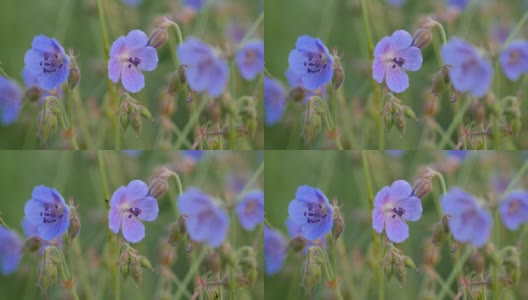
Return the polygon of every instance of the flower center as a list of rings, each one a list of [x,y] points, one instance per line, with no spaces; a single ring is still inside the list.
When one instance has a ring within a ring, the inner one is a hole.
[[[245,207],[244,212],[246,215],[250,215],[251,214],[255,211],[257,206],[256,201],[248,201]]]
[[[136,218],[137,217],[141,214],[142,210],[140,208],[136,207],[131,207],[128,211],[131,213],[128,216],[128,218],[131,218],[133,214]]]
[[[509,57],[509,62],[511,63],[515,63],[519,61],[521,57],[521,51],[518,49],[511,51]]]
[[[40,215],[43,219],[43,223],[53,223],[63,217],[64,213],[64,209],[65,208],[60,205],[56,204],[44,204],[44,210],[40,212]]]
[[[257,58],[257,54],[255,50],[250,50],[252,51],[248,51],[245,53],[245,57],[244,57],[246,65],[247,64],[251,63]]]
[[[400,218],[405,213],[405,209],[401,207],[394,207],[392,210],[393,213],[392,218],[395,218],[397,214]]]
[[[405,59],[401,57],[394,57],[392,60],[393,63],[392,68],[395,68],[397,64],[400,68],[401,67],[405,64]]]
[[[308,53],[307,58],[308,56],[308,60],[304,62],[304,66],[306,67],[307,71],[307,73],[317,73],[321,71],[323,69],[327,67],[328,60],[327,56],[320,53]]]
[[[128,67],[128,69],[129,67],[130,69],[133,64],[136,67],[138,67],[141,62],[141,59],[137,57],[129,57],[127,61],[129,62]]]
[[[40,61],[40,65],[43,69],[43,73],[53,73],[57,71],[59,69],[63,67],[64,59],[61,54],[53,53],[44,53],[43,56],[44,60]]]
[[[517,212],[519,211],[521,204],[522,203],[518,200],[517,199],[510,201],[510,202],[508,206],[508,213],[509,215],[513,215]]]
[[[328,209],[325,205],[309,203],[307,206],[308,210],[304,212],[304,216],[307,217],[307,223],[317,223],[321,221],[322,219],[326,218],[328,213]]]

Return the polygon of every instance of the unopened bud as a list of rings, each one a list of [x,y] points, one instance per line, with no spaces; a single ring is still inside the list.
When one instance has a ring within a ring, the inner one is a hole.
[[[468,260],[469,264],[474,271],[478,273],[482,272],[485,268],[485,261],[483,256],[480,252],[476,251],[474,251],[471,255]]]
[[[38,134],[42,144],[44,144],[47,140],[56,130],[58,121],[56,115],[52,111],[45,107],[44,106],[39,114],[38,119]]]
[[[152,115],[148,109],[146,107],[142,106],[139,109],[140,114],[144,117],[148,119],[152,119]]]
[[[444,215],[442,218],[442,227],[443,231],[445,234],[449,234],[450,233],[450,229],[449,224],[450,216],[448,215]]]
[[[412,269],[416,269],[416,266],[414,262],[410,257],[406,256],[404,257],[403,258],[403,262],[406,267]]]
[[[173,73],[170,78],[168,88],[168,92],[169,94],[174,96],[178,94],[185,85],[186,80],[185,76],[185,72],[186,66],[182,65],[180,66],[179,66],[178,70]]]
[[[176,222],[172,224],[169,230],[168,242],[170,245],[174,245],[181,239],[183,235],[180,231],[179,227],[178,222]]]
[[[124,114],[120,114],[119,118],[121,126],[122,126],[123,131],[127,131],[126,130],[129,124],[129,117],[128,113]]]
[[[318,105],[309,101],[306,105],[306,108],[303,117],[303,136],[306,144],[309,144],[314,136],[320,131],[322,124],[322,119],[319,113],[315,109],[312,105]]]
[[[81,226],[80,221],[77,215],[78,214],[72,214],[70,218],[70,223],[68,229],[68,234],[70,241],[74,239],[78,234],[80,230]]]
[[[345,74],[343,69],[340,65],[336,65],[338,66],[333,70],[332,85],[335,91],[336,90],[342,85],[345,77]]]
[[[162,178],[154,178],[151,183],[149,188],[148,195],[157,199],[161,197],[167,192],[169,187],[166,179]]]
[[[383,118],[385,126],[388,132],[392,128],[393,124],[393,114],[389,112],[386,112]]]
[[[442,222],[438,222],[435,226],[433,231],[432,242],[433,244],[437,246],[445,240],[446,234],[444,230],[443,224]]]
[[[68,82],[68,86],[71,90],[75,88],[78,84],[80,80],[81,76],[81,74],[79,68],[78,69],[77,65],[70,65],[69,69]]]
[[[181,234],[185,234],[187,232],[186,229],[185,220],[186,222],[186,216],[182,215],[180,215],[178,219],[178,228]]]
[[[342,235],[345,226],[344,221],[341,216],[339,216],[335,219],[334,220],[332,230],[332,235],[334,239],[335,240],[336,240]]]
[[[24,99],[31,102],[36,102],[41,98],[43,94],[43,90],[40,87],[34,86],[26,90],[24,94]]]
[[[321,267],[319,260],[315,257],[318,255],[315,250],[311,247],[309,248],[305,257],[303,268],[303,286],[305,290],[306,294],[309,294],[313,287],[320,281],[322,272]]]
[[[394,124],[400,133],[403,135],[405,134],[406,128],[407,120],[405,116],[402,112],[396,112],[394,115]]]
[[[432,40],[432,34],[430,29],[424,28],[420,28],[415,32],[411,46],[413,46],[421,49],[428,45]]]
[[[42,240],[41,238],[37,236],[33,236],[25,241],[24,247],[27,249],[31,252],[35,252],[39,250],[42,245]]]
[[[412,195],[416,197],[421,199],[427,195],[432,189],[432,184],[430,180],[425,178],[420,178],[415,181],[413,188]]]
[[[292,238],[289,242],[289,249],[290,249],[295,252],[301,252],[306,246],[306,240],[305,238],[301,236],[299,236]]]
[[[290,90],[287,97],[287,101],[298,102],[302,101],[306,96],[306,90],[301,85]]]
[[[397,279],[403,287],[405,285],[407,273],[407,269],[405,265],[402,263],[397,263],[394,265],[394,269],[395,275]]]
[[[392,277],[393,273],[393,264],[391,263],[384,263],[384,273],[387,279],[387,281],[390,281]]]
[[[168,34],[166,30],[162,28],[155,28],[151,33],[149,37],[149,39],[147,45],[152,47],[157,48],[161,47],[168,39]]]
[[[152,266],[149,260],[145,257],[144,256],[140,256],[139,259],[139,263],[140,261],[141,266],[147,269],[152,270]]]
[[[139,261],[135,260],[136,261],[131,262],[129,268],[130,266],[130,274],[136,283],[138,287],[141,285],[143,270],[141,265]]]
[[[132,112],[134,113],[130,113],[129,118],[130,124],[137,135],[140,135],[141,133],[142,128],[143,124],[143,119],[139,112]]]
[[[406,106],[404,108],[403,106],[403,111],[405,115],[409,118],[414,119],[416,119],[416,116],[414,112],[410,107]]]

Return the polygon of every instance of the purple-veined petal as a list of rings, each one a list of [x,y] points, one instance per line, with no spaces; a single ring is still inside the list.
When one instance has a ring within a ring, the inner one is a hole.
[[[142,70],[148,71],[152,71],[157,67],[158,63],[158,57],[156,49],[152,47],[149,46],[141,48],[137,49],[130,53],[131,58],[132,57],[137,57],[141,59],[141,62],[138,67]]]
[[[399,51],[397,56],[403,57],[405,60],[405,62],[402,67],[406,70],[413,71],[417,71],[421,68],[423,60],[420,49],[416,47],[410,47]]]
[[[31,224],[36,225],[40,224],[42,219],[41,213],[43,209],[42,203],[35,200],[30,200],[25,204],[24,211],[26,218]]]
[[[374,59],[373,64],[373,77],[376,82],[381,83],[383,82],[383,79],[385,75],[385,65],[382,59]]]
[[[409,230],[408,226],[401,218],[397,217],[393,218],[389,215],[386,215],[385,221],[387,238],[392,241],[396,243],[400,243],[404,241],[408,238],[409,234]]]
[[[125,193],[126,199],[132,203],[134,203],[134,200],[137,200],[145,198],[148,193],[148,186],[143,181],[139,180],[133,180],[127,185]]]
[[[386,67],[386,83],[388,87],[391,91],[395,93],[399,93],[405,91],[409,86],[409,80],[408,76],[401,68],[397,67],[393,68],[390,65]]]
[[[126,48],[129,53],[130,53],[137,49],[142,48],[146,46],[148,41],[148,38],[144,32],[140,30],[133,30],[128,33],[128,34],[126,38]]]
[[[139,91],[144,88],[145,84],[144,80],[144,76],[137,68],[133,67],[130,68],[126,65],[122,65],[121,71],[122,82],[124,89],[132,93],[140,92]]]
[[[397,200],[404,199],[410,196],[412,192],[412,188],[410,184],[407,181],[403,180],[397,180],[392,183],[392,184],[390,188],[390,194],[392,199]]]
[[[290,52],[288,59],[288,62],[291,69],[294,73],[301,75],[305,73],[306,69],[305,65],[304,64],[307,60],[306,54],[296,49],[295,49]]]
[[[373,228],[376,232],[381,233],[383,230],[385,219],[385,215],[382,208],[375,208],[373,211],[372,216]]]
[[[42,71],[42,67],[40,66],[40,62],[42,62],[43,58],[42,54],[32,49],[31,49],[26,52],[24,59],[24,62],[26,66],[26,70],[28,70],[31,74],[36,75],[40,74]]]
[[[306,35],[303,35],[298,38],[296,42],[296,48],[302,51],[311,52],[319,52],[320,48],[318,41],[320,40],[318,40]]]
[[[129,218],[127,214],[122,214],[121,223],[122,221],[122,231],[124,238],[128,241],[132,243],[136,243],[142,240],[145,236],[145,228],[143,224],[137,218],[133,217]]]
[[[31,44],[33,49],[40,52],[45,53],[51,53],[55,52],[56,49],[51,39],[43,35],[39,35],[34,37]]]
[[[121,215],[119,209],[120,208],[112,207],[109,211],[109,228],[112,232],[117,233],[119,232],[119,230],[121,222]]]
[[[403,49],[407,48],[411,45],[412,41],[412,37],[407,31],[403,30],[396,30],[391,36],[391,50],[395,52],[401,49]]]
[[[119,80],[121,70],[121,66],[120,62],[116,59],[112,58],[110,58],[108,66],[108,76],[111,81],[115,83],[117,83]]]
[[[404,208],[405,212],[402,217],[407,220],[411,221],[415,221],[419,220],[422,214],[422,207],[420,199],[416,197],[409,197],[398,201],[395,203],[395,207],[399,207]]]
[[[120,36],[112,45],[110,49],[110,57],[115,59],[118,60],[120,55],[124,53],[126,48],[126,39],[124,36]]]
[[[385,187],[384,187],[376,194],[374,202],[374,206],[377,207],[381,207],[391,199],[391,188],[387,186]]]
[[[126,200],[126,196],[125,194],[126,188],[122,186],[123,187],[120,187],[115,191],[111,197],[110,204],[111,207],[115,207],[121,204],[122,202]]]
[[[146,197],[142,199],[140,199],[138,204],[132,203],[132,206],[137,207],[141,209],[141,214],[140,212],[139,218],[146,221],[152,221],[156,219],[159,211],[158,204],[155,198],[151,197]]]

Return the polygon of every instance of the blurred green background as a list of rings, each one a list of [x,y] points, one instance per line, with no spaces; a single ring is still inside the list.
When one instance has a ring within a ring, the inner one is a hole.
[[[360,153],[356,151],[265,151],[266,168],[265,172],[266,218],[288,241],[288,232],[285,225],[288,215],[288,206],[299,186],[306,185],[321,189],[331,203],[334,196],[338,201],[345,224],[344,232],[338,241],[337,273],[345,299],[378,299],[378,287],[375,268],[378,258],[373,255],[373,231],[366,182]],[[380,151],[366,151],[374,196],[379,190],[399,179],[406,180],[412,185],[423,167],[427,166],[443,173],[448,188],[458,186],[488,203],[502,200],[501,193],[496,190],[497,178],[505,179],[506,185],[528,159],[526,152],[472,151],[462,163],[440,151],[403,151],[395,155]],[[432,229],[440,218],[436,207],[440,200],[441,188],[439,182],[435,177],[432,192],[422,199],[423,215],[418,222],[407,222],[411,234],[406,241],[395,245],[416,262],[417,271],[407,270],[407,283],[402,287],[394,276],[388,284],[385,278],[385,299],[425,299],[425,279],[432,275],[424,265],[425,259],[430,259]],[[307,299],[302,284],[303,253],[289,253],[280,273],[265,277],[266,299]],[[511,244],[521,246],[522,277],[518,287],[501,289],[500,299],[526,299],[528,295],[528,262],[525,254],[528,244],[525,237],[528,232],[528,224],[524,224],[518,231],[510,232],[499,222],[492,225],[497,230],[499,243],[497,250]],[[433,268],[445,281],[454,266],[449,244],[444,242],[438,249],[440,262]],[[328,287],[324,271],[321,281],[313,290],[313,299],[337,299],[332,289]],[[527,188],[528,177],[526,173],[520,180],[519,188]],[[457,286],[455,282],[451,287],[455,294]],[[432,294],[439,296],[439,288]],[[471,269],[466,265],[466,273]],[[454,299],[450,295],[444,299]],[[490,291],[488,300],[492,298]]]
[[[338,49],[345,75],[343,88],[344,102],[339,106],[338,119],[339,126],[343,131],[344,148],[365,149],[378,149],[377,132],[374,115],[377,108],[373,108],[372,87],[371,65],[368,52],[367,33],[361,12],[360,0],[293,0],[289,1],[267,0],[265,4],[266,20],[265,44],[266,68],[274,78],[279,79],[287,89],[288,84],[284,74],[288,67],[288,54],[294,49],[297,38],[305,34],[323,40],[332,55],[332,48]],[[385,0],[368,0],[367,4],[370,21],[373,47],[385,36],[389,36],[396,30],[403,29],[413,35],[422,17],[429,16],[441,22],[446,31],[447,37],[460,36],[476,46],[492,50],[493,57],[498,46],[490,38],[490,30],[497,24],[512,28],[528,9],[526,0],[497,0],[475,1],[457,18],[446,10],[445,1],[407,0],[402,7],[389,6]],[[424,135],[425,122],[423,113],[425,100],[431,97],[432,77],[440,68],[436,47],[442,42],[438,31],[433,30],[433,43],[422,50],[423,66],[418,72],[409,72],[410,88],[396,96],[415,111],[419,121],[408,120],[407,131],[403,137],[395,128],[385,135],[385,149],[419,149],[429,146]],[[281,122],[265,129],[265,149],[306,149],[302,136],[302,113],[305,107],[300,103],[289,102]],[[507,81],[500,68],[494,74],[493,90],[498,99],[508,95],[519,95],[524,99],[528,75],[524,75],[524,89],[520,88],[522,79],[516,82]],[[518,138],[504,137],[500,139],[501,149],[527,148],[526,140],[528,119],[526,106],[522,105],[522,129]],[[445,131],[454,118],[453,110],[448,93],[444,93],[437,101],[441,111],[435,119]],[[312,142],[312,149],[335,148],[334,143],[325,138],[324,130]],[[517,39],[528,38],[528,24],[525,23]],[[349,142],[348,131],[352,131],[355,139]],[[473,120],[475,116],[467,116],[466,121]],[[459,102],[467,101],[464,95]]]
[[[107,266],[109,262],[108,227],[105,200],[95,152],[51,151],[1,151],[0,156],[0,190],[4,191],[0,206],[0,215],[11,229],[15,230],[23,238],[21,223],[24,216],[24,204],[30,199],[33,188],[41,184],[56,188],[68,203],[70,196],[74,200],[81,223],[81,230],[78,237],[82,253],[74,258],[74,278],[84,278],[77,288],[80,299],[113,299],[112,271]],[[221,200],[232,203],[240,200],[239,192],[256,172],[262,162],[263,154],[257,151],[233,152],[208,152],[198,162],[176,151],[146,151],[129,155],[115,151],[102,151],[110,196],[120,186],[126,186],[131,180],[139,179],[149,184],[158,168],[164,166],[179,174],[184,190],[192,185]],[[174,262],[169,269],[182,281],[189,269],[187,242],[180,241],[175,247],[167,247],[168,228],[176,218],[173,213],[177,192],[175,182],[171,179],[169,183],[169,192],[158,199],[159,215],[154,222],[143,222],[146,229],[145,239],[132,246],[151,261],[154,271],[144,270],[142,285],[138,288],[132,278],[121,284],[121,299],[158,299],[164,289],[161,285],[161,278],[168,273],[160,267],[160,261],[172,252]],[[37,271],[39,256],[35,254],[25,253],[16,272],[6,277],[0,274],[0,299],[43,299],[37,284]],[[255,231],[247,232],[240,226],[236,214],[231,214],[229,235],[232,249],[237,249],[242,246],[252,246],[256,248],[258,271],[257,284],[252,288],[243,287],[237,290],[237,299],[263,299],[264,291],[263,280],[262,235],[263,225],[259,225]],[[48,291],[48,299],[69,299],[70,293],[60,285],[60,281]],[[251,185],[250,189],[261,189],[263,185],[263,174],[259,173]],[[205,274],[208,269],[205,263],[201,266],[199,275]],[[174,294],[178,286],[169,283]],[[196,245],[195,252],[200,251],[201,245]],[[222,248],[218,248],[214,253],[221,253]],[[193,292],[191,284],[188,289]]]
[[[107,62],[104,58],[103,40],[97,12],[96,0],[3,0],[0,12],[0,38],[3,42],[0,51],[0,62],[3,69],[23,87],[23,83],[21,73],[24,67],[24,55],[30,48],[33,37],[40,34],[56,38],[62,45],[67,53],[69,48],[74,49],[81,74],[81,80],[78,86],[83,104],[82,114],[89,126],[92,137],[98,144],[97,149],[113,149],[113,140],[111,126],[103,107],[107,101],[103,97],[108,90]],[[119,0],[103,0],[110,45],[120,36],[126,35],[130,30],[139,29],[149,35],[157,19],[163,15],[179,22],[184,39],[190,36],[198,37],[209,44],[224,49],[231,49],[236,47],[228,36],[230,26],[239,26],[245,33],[257,18],[262,8],[258,2],[249,3],[244,0],[230,0],[217,5],[211,1],[194,17],[185,22],[179,20],[185,17],[182,5],[183,0],[171,1],[153,0],[143,0],[137,8],[127,6]],[[159,64],[155,71],[145,73],[145,88],[133,96],[153,113],[153,121],[145,120],[140,138],[130,127],[122,136],[122,149],[160,149],[159,121],[160,110],[167,108],[167,100],[161,101],[161,95],[166,94],[169,77],[175,69],[170,51],[176,51],[167,43],[158,49]],[[8,127],[0,127],[0,149],[42,149],[37,134],[36,122],[39,109],[36,103],[26,103],[17,122]],[[250,82],[243,80],[235,67],[230,70],[232,74],[230,85],[236,80],[236,86],[229,85],[227,89],[233,98],[245,95],[254,95],[261,99],[262,87],[254,90],[257,80]],[[177,109],[171,120],[182,130],[189,118],[189,114],[186,96],[182,91],[175,101]],[[250,148],[262,149],[263,139],[261,100],[259,102],[257,135],[240,148]],[[56,137],[49,143],[48,148],[56,148],[63,149],[69,146],[69,142]],[[201,119],[202,123],[211,118],[209,114],[203,114]],[[258,29],[254,39],[262,38]],[[194,134],[189,134],[188,138],[192,144]],[[175,36],[171,28],[169,35],[173,40]],[[197,101],[206,100],[200,96],[195,97]],[[74,122],[78,122],[78,116],[75,112]]]

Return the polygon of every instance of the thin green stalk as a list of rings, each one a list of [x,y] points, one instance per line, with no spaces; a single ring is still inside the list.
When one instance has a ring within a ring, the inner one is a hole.
[[[253,36],[257,30],[259,26],[264,20],[264,10],[259,16],[255,22],[253,23],[251,27],[247,32],[244,37],[239,44],[239,45],[243,45],[245,42],[249,40],[249,38]]]
[[[461,271],[464,264],[467,260],[469,257],[471,253],[471,249],[472,248],[468,247],[462,256],[457,261],[446,281],[444,285],[442,285],[442,288],[439,294],[436,298],[438,300],[444,300],[445,296],[448,292],[450,289],[450,287],[453,282],[460,271]]]
[[[101,150],[97,150],[97,157],[99,173],[103,190],[105,201],[106,214],[108,215],[110,208],[110,196],[108,187],[103,154],[104,152]],[[113,265],[112,274],[114,285],[115,299],[118,300],[120,299],[120,281],[118,276],[118,272],[117,259],[116,259]],[[117,241],[117,235],[114,235],[112,231],[108,228],[108,233],[109,241],[111,249],[112,257],[116,258],[117,252],[116,247],[112,239],[113,237]]]
[[[0,67],[0,75],[2,75],[5,79],[9,79],[9,77],[6,72],[5,72],[1,66]]]
[[[207,254],[207,251],[203,249],[198,256],[193,262],[190,267],[189,270],[179,286],[177,291],[174,297],[174,299],[182,299],[182,295],[187,288],[187,285],[190,283],[198,269],[201,263],[205,258]]]
[[[114,134],[114,140],[115,148],[116,150],[120,150],[120,134],[119,119],[119,115],[118,113],[120,108],[120,104],[119,95],[118,97],[119,90],[116,82],[115,87],[115,92],[113,104],[113,107],[115,115],[113,119],[113,124],[117,124],[113,126]]]
[[[260,163],[260,164],[256,171],[253,173],[252,177],[248,180],[246,184],[239,194],[242,195],[249,190],[252,186],[258,179],[264,170],[264,161]]]
[[[336,242],[337,242],[334,238],[332,249],[333,247],[333,259],[332,257],[333,263],[333,270],[334,274],[333,281],[334,281],[337,298],[341,300],[343,299],[343,297],[340,290],[339,285],[337,281],[337,267],[336,260],[337,262],[336,256],[337,258],[336,251]]]
[[[196,120],[197,120],[200,114],[206,106],[208,102],[207,100],[202,99],[197,109],[192,113],[190,118],[186,125],[182,131],[182,133],[178,138],[173,148],[179,150],[181,147],[185,138],[186,138]]]
[[[494,263],[493,266],[492,272],[493,286],[493,292],[494,298],[495,300],[499,300],[499,285],[497,273],[497,267]],[[500,249],[499,234],[499,226],[494,226],[493,234],[493,238],[495,245],[494,245],[496,249]],[[493,216],[494,220],[492,221],[496,224],[500,223],[498,215],[498,209],[493,210]]]
[[[229,135],[229,144],[230,150],[235,150],[235,134],[234,130],[233,117],[231,116],[228,117]]]
[[[366,150],[362,150],[361,153],[362,164],[367,188],[368,199],[370,211],[372,211],[374,207],[374,195],[373,191],[367,154]],[[382,300],[384,299],[384,281],[381,266],[381,259],[380,262],[377,266],[377,270],[376,271],[378,283],[379,293],[379,299]],[[375,256],[378,257],[381,255],[382,243],[382,239],[375,230],[372,230],[374,245]]]
[[[60,266],[60,270],[64,281],[70,281],[71,287],[71,291],[72,295],[75,300],[79,300],[79,297],[76,290],[75,286],[73,282],[73,274],[71,270],[69,273],[65,267],[66,263],[66,259],[61,249],[57,248],[56,248],[59,254],[61,261]]]
[[[469,98],[464,104],[460,110],[455,117],[453,121],[450,125],[445,135],[443,135],[441,140],[440,143],[436,149],[441,149],[443,150],[448,143],[448,142],[459,123],[460,122],[461,122],[464,115],[471,105],[471,102]]]
[[[383,111],[384,101],[382,100],[383,96],[382,90],[382,86],[383,85],[379,84],[378,94],[379,98],[379,107],[375,106],[378,110],[377,115],[377,119],[380,124],[378,124],[378,133],[379,143],[378,141],[379,146],[379,150],[384,150],[384,131],[383,124],[381,124],[381,116]]]
[[[522,18],[516,26],[511,32],[507,39],[504,43],[504,45],[506,45],[515,38],[515,37],[521,30],[524,23],[528,21],[528,10],[523,16]]]
[[[115,149],[118,150],[120,149],[120,134],[118,110],[116,110],[116,103],[118,102],[117,95],[118,91],[117,84],[115,88],[116,90],[114,94],[114,83],[108,78],[108,89],[111,101],[111,106],[114,111],[115,116],[112,120],[112,125],[114,133],[114,137]],[[104,14],[104,10],[102,0],[97,0],[97,4],[98,16],[102,34],[104,47],[105,59],[107,62],[109,59],[109,49],[110,49],[106,23]]]
[[[518,172],[510,182],[510,183],[504,192],[504,196],[505,195],[511,191],[517,184],[528,170],[528,161],[526,161]]]

